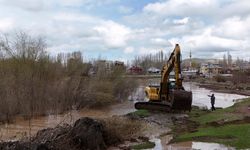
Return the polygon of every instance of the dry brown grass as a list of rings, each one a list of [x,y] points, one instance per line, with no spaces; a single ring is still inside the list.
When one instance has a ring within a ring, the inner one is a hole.
[[[145,129],[144,125],[146,124],[138,120],[132,120],[128,118],[115,116],[115,117],[108,118],[104,120],[103,119],[105,129],[107,133],[110,133],[107,135],[109,140],[107,141],[115,143],[119,141],[116,140],[118,139],[121,141],[133,139],[135,139],[142,135],[143,132],[141,132]]]

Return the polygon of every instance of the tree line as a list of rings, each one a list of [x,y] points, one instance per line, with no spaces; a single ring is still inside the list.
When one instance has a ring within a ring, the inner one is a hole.
[[[146,72],[148,68],[153,67],[157,67],[155,68],[161,69],[163,66],[168,61],[170,54],[171,53],[167,54],[164,54],[163,51],[160,51],[154,54],[149,54],[141,56],[136,56],[132,61],[132,66],[139,66],[144,70],[142,71]]]
[[[124,70],[123,68],[113,66],[109,72],[105,72],[104,68],[99,64],[99,60],[95,60],[92,62],[84,62],[81,52],[61,53],[54,57],[50,56],[46,51],[47,45],[44,38],[40,37],[35,37],[23,32],[19,32],[14,35],[1,35],[0,40],[0,121],[10,121],[17,115],[23,116],[23,117],[28,119],[38,115],[44,115],[61,113],[68,110],[75,109],[79,109],[85,107],[103,107],[119,100],[126,99],[131,92],[136,88],[136,83],[131,79],[127,79],[123,78]],[[94,76],[89,76],[89,70],[95,66],[96,70],[97,70]]]

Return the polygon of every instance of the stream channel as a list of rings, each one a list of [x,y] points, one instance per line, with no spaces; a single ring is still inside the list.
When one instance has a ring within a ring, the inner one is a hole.
[[[63,114],[44,116],[39,117],[29,120],[24,120],[23,118],[17,117],[13,123],[9,124],[4,124],[0,125],[0,140],[2,141],[17,140],[28,136],[33,135],[39,130],[50,127],[54,127],[59,124],[68,123],[72,123],[78,119],[82,117],[86,117],[101,118],[110,117],[114,115],[123,115],[135,111],[134,106],[134,100],[142,100],[144,97],[144,86],[139,86],[135,93],[128,98],[132,100],[113,105],[102,109],[97,109],[95,110],[91,109],[73,110],[69,112]],[[238,99],[246,98],[246,96],[234,94],[223,93],[213,92],[205,88],[201,88],[194,83],[190,82],[185,82],[184,86],[187,91],[193,91],[193,105],[205,108],[210,108],[210,99],[207,95],[215,94],[216,99],[215,106],[225,108],[233,105],[236,101]],[[190,149],[232,149],[220,144],[215,143],[193,142],[187,142],[168,145],[167,144],[172,137],[166,136],[159,139],[155,138],[151,140],[156,143],[155,149]]]

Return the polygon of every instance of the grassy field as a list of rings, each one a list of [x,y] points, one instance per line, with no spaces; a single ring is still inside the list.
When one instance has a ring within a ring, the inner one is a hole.
[[[240,149],[245,148],[249,148],[250,146],[250,124],[240,124],[238,125],[227,125],[219,127],[215,127],[199,128],[197,132],[184,134],[177,137],[177,141],[201,141],[214,142],[232,146]]]
[[[129,114],[135,115],[141,117],[146,117],[150,116],[150,112],[147,110],[145,110],[141,109],[143,110],[138,110],[134,112],[133,112]]]
[[[139,150],[146,149],[150,149],[155,147],[155,143],[153,142],[147,141],[149,142],[146,142],[136,145],[129,147],[132,149]]]
[[[192,111],[189,115],[191,120],[196,122],[200,124],[196,132],[190,133],[185,133],[178,135],[175,139],[175,141],[204,141],[220,143],[234,147],[238,149],[246,148],[250,148],[250,124],[249,119],[245,121],[246,117],[250,117],[250,110],[248,110],[248,106],[250,106],[250,99],[245,99],[245,100],[236,104],[231,107],[224,109],[217,110],[213,112],[208,111],[200,110],[196,108],[192,110]]]

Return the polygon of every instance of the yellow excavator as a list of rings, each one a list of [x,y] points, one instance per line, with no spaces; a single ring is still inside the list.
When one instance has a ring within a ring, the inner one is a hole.
[[[161,111],[168,111],[168,112],[177,110],[184,111],[191,111],[192,99],[192,92],[188,91],[185,90],[182,83],[183,80],[181,74],[181,52],[179,44],[176,44],[176,45],[167,62],[163,67],[163,68],[161,72],[161,80],[160,85],[150,85],[146,87],[145,86],[145,90],[146,96],[149,101],[145,102],[136,102],[135,104],[135,108],[138,109],[156,110]],[[175,74],[173,79],[170,78],[170,72],[173,71],[174,69]]]

